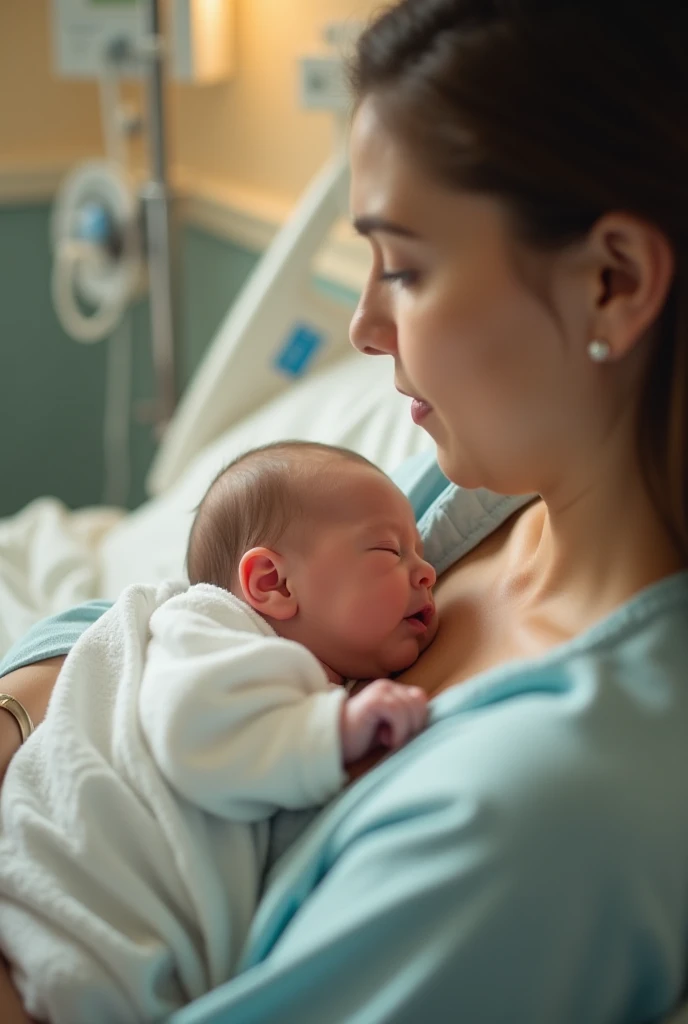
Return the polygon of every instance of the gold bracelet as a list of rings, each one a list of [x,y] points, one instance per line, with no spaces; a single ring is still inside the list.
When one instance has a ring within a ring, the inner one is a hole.
[[[4,693],[0,693],[0,708],[9,712],[14,718],[19,728],[21,735],[21,743],[24,743],[35,729],[34,725],[28,712],[22,703],[18,700],[10,695]]]

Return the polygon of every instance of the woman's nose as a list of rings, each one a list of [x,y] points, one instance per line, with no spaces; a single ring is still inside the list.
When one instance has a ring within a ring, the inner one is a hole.
[[[418,566],[412,571],[412,580],[415,587],[429,589],[433,587],[436,581],[436,573],[432,565],[423,559],[420,559]]]
[[[370,355],[393,355],[396,350],[396,329],[392,320],[389,316],[382,303],[374,302],[370,285],[364,292],[360,299],[351,321],[349,334],[352,345],[362,353]]]

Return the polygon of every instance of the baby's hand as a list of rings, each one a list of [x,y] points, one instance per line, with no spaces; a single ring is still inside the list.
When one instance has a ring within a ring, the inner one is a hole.
[[[350,698],[343,704],[341,730],[344,764],[357,760],[378,746],[397,749],[423,729],[427,715],[427,698],[423,690],[414,686],[406,686],[384,678],[371,683],[361,692]]]

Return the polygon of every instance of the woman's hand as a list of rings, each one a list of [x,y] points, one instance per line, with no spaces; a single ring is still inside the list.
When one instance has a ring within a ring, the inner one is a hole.
[[[66,656],[57,656],[16,670],[0,678],[0,691],[10,694],[22,703],[36,726],[42,721],[53,689]],[[0,786],[10,761],[20,746],[21,738],[18,726],[12,715],[6,711],[0,709]]]

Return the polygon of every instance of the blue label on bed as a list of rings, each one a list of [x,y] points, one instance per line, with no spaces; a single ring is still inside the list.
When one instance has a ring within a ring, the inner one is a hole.
[[[314,357],[324,342],[324,335],[307,325],[301,323],[294,326],[285,343],[274,359],[274,366],[288,376],[297,377],[304,375],[307,371]]]

